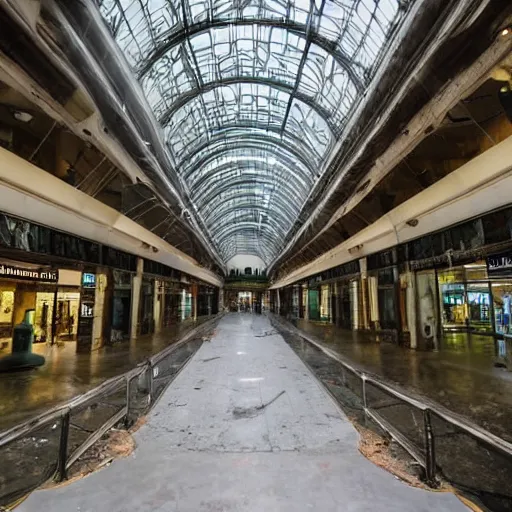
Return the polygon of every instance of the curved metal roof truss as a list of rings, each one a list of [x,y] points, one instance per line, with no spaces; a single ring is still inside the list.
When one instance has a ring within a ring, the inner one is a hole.
[[[310,192],[323,172],[325,163],[342,133],[344,126],[373,75],[382,52],[402,17],[401,0],[248,0],[244,2],[227,0],[97,0],[100,11],[140,83],[147,101],[162,128],[162,133],[185,189],[225,262],[235,254],[254,254],[269,262],[279,254],[285,237],[297,220]]]

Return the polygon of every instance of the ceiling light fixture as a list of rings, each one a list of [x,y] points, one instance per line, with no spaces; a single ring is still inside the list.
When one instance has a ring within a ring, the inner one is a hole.
[[[502,36],[504,37],[508,35],[512,32],[511,28],[507,27],[508,28],[503,29],[501,33]]]
[[[13,113],[13,117],[17,120],[21,122],[27,123],[31,121],[33,119],[33,115],[27,112],[15,110]]]

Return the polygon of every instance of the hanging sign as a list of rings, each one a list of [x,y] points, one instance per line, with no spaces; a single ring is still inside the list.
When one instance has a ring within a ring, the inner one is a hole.
[[[94,288],[96,285],[96,275],[92,273],[83,273],[82,276],[82,286],[88,288]]]
[[[508,252],[495,255],[491,255],[487,257],[487,265],[488,273],[489,277],[508,277],[512,276],[512,253]]]

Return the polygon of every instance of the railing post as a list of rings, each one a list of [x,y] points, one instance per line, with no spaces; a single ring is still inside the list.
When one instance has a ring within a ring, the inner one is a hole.
[[[154,370],[153,365],[150,361],[149,364],[149,401],[150,405],[153,401],[154,391],[154,383],[153,372]]]
[[[133,378],[127,377],[126,382],[126,413],[124,421],[125,428],[129,427],[130,404],[130,388],[131,382]]]
[[[436,473],[435,442],[431,422],[431,411],[428,409],[424,409],[423,413],[424,423],[425,447],[425,461],[426,481],[429,486],[433,487],[437,487],[437,483],[435,477]]]
[[[365,414],[366,414],[367,406],[366,386],[366,377],[363,373],[361,376],[362,384],[362,389],[363,405]]]
[[[67,452],[69,432],[70,418],[70,412],[68,411],[62,418],[61,423],[61,427],[59,448],[58,463],[56,477],[58,482],[62,482],[63,480],[67,479],[67,472],[66,468],[67,458]]]

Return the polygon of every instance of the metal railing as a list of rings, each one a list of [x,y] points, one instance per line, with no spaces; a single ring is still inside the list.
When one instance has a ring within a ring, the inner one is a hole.
[[[321,352],[336,364],[336,384],[349,390],[358,402],[365,416],[375,423],[415,459],[424,470],[424,480],[430,487],[438,487],[436,476],[440,476],[461,490],[477,496],[493,510],[509,510],[512,505],[512,444],[438,404],[423,397],[417,397],[394,386],[380,378],[356,367],[333,351],[321,344],[308,334],[275,315],[271,315],[271,319],[278,329],[282,329],[306,341],[313,349]]]
[[[127,428],[152,407],[165,389],[202,343],[202,335],[213,327],[221,315],[217,316],[190,330],[177,342],[125,373],[108,380],[90,391],[29,420],[0,433],[0,511],[53,477],[57,482],[67,479],[69,469],[96,443],[113,427],[122,423]]]

